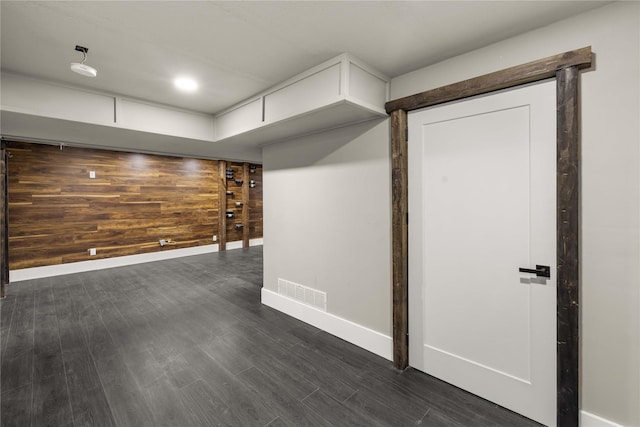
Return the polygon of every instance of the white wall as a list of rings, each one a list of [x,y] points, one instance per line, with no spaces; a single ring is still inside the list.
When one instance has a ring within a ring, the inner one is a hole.
[[[263,151],[264,211],[264,287],[277,292],[277,278],[283,279],[327,292],[327,312],[387,335],[391,334],[390,243],[390,173],[387,119],[368,122],[265,147]]]
[[[624,2],[609,5],[531,32],[399,77],[391,81],[391,99],[401,97],[566,51],[591,45],[596,55],[595,69],[582,73],[582,209],[581,220],[582,328],[581,405],[584,410],[625,426],[640,426],[640,62],[640,2]],[[390,336],[391,292],[390,267],[390,183],[387,120],[368,129],[361,125],[267,147],[263,150],[264,166],[265,287],[275,291],[278,277],[327,291],[331,313]]]

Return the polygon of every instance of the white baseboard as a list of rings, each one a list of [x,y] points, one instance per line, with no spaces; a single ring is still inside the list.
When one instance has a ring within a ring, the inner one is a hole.
[[[585,411],[581,411],[580,416],[580,426],[583,427],[625,427],[623,426],[603,418]]]
[[[227,242],[226,247],[227,250],[234,249],[238,249],[243,248],[243,241],[233,241],[231,242]],[[252,239],[248,242],[250,247],[263,245],[263,240],[262,238],[258,238],[256,239]]]
[[[257,238],[255,239],[251,239],[250,242],[249,241],[251,247],[255,246],[259,246],[263,245],[263,238]]]
[[[243,247],[243,242],[241,241],[234,241],[230,242],[227,242],[226,245],[226,249],[229,250],[235,249],[239,249]]]
[[[218,244],[214,244],[185,248],[173,249],[141,254],[77,262],[47,266],[29,268],[10,271],[10,283],[27,280],[90,271],[163,260],[208,253],[218,252]]]
[[[261,295],[262,303],[266,305],[307,323],[380,356],[388,360],[392,360],[392,338],[383,334],[334,315],[323,311],[267,289],[263,287]]]
[[[21,281],[76,273],[104,269],[157,261],[195,255],[218,252],[219,248],[219,244],[213,244],[186,248],[172,249],[149,253],[85,261],[47,266],[29,268],[10,271],[9,283]],[[226,245],[227,250],[242,248],[242,241],[230,242]],[[257,246],[262,245],[264,239],[260,238],[250,240],[250,246]]]

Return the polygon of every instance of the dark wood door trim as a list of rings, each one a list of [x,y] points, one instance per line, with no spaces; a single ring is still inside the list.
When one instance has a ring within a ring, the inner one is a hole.
[[[392,279],[393,309],[393,350],[394,366],[404,370],[408,365],[408,202],[408,174],[407,113],[403,110],[396,110],[391,113],[391,123],[392,201],[392,248],[393,266]]]
[[[579,197],[580,193],[579,182],[580,166],[579,109],[579,73],[576,66],[558,70],[556,79],[557,83],[557,244],[557,395],[558,403],[557,422],[559,426],[577,426],[579,418],[579,290],[580,286],[579,273]]]
[[[8,157],[5,140],[1,140],[0,143],[0,298],[5,298],[5,288],[9,281],[8,242]]]
[[[401,109],[408,112],[414,110],[491,92],[555,77],[557,70],[572,67],[577,67],[581,69],[590,67],[592,60],[591,47],[585,47],[513,67],[416,94],[390,101],[385,104],[386,113]]]
[[[580,164],[579,111],[578,107],[579,93],[579,70],[589,68],[592,63],[591,47],[585,47],[478,77],[387,102],[384,107],[391,117],[390,141],[392,156],[392,211],[393,345],[394,367],[404,370],[408,365],[408,231],[407,133],[409,129],[406,112],[555,77],[557,81],[557,313],[557,416],[558,426],[579,426],[579,244],[579,184]]]

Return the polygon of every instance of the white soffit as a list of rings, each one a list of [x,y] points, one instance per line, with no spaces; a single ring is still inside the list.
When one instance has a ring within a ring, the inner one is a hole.
[[[398,2],[394,1],[248,1],[240,2],[208,1],[143,1],[129,2],[107,1],[1,1],[0,6],[1,72],[11,72],[36,78],[210,114],[216,114],[292,76],[344,52],[348,51],[391,78],[600,6],[608,2],[592,1],[441,1]],[[78,60],[75,44],[89,47],[90,64],[99,70],[98,76],[90,79],[70,72],[69,63]],[[201,84],[197,93],[185,94],[174,89],[173,78],[187,73]]]

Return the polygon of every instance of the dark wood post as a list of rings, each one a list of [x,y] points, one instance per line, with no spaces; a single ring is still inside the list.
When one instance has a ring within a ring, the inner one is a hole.
[[[408,366],[408,171],[407,112],[401,109],[391,112],[391,156],[392,190],[392,253],[393,307],[393,363],[395,368],[403,370]]]
[[[9,283],[8,234],[8,159],[6,143],[3,139],[0,143],[0,298],[5,298],[5,287]]]
[[[578,65],[557,70],[557,243],[557,374],[557,386],[558,400],[557,425],[569,427],[579,425],[579,240],[579,204],[580,156],[578,87],[579,71]]]
[[[242,208],[243,242],[243,248],[249,248],[250,244],[249,212],[250,192],[250,186],[249,164],[245,162],[243,165],[243,170],[242,177],[243,175],[242,196]]]
[[[219,251],[226,251],[226,222],[227,196],[226,192],[227,190],[226,170],[227,164],[225,160],[218,160],[218,166],[219,170],[218,191],[219,198],[218,205],[219,212],[218,233],[218,239]]]

